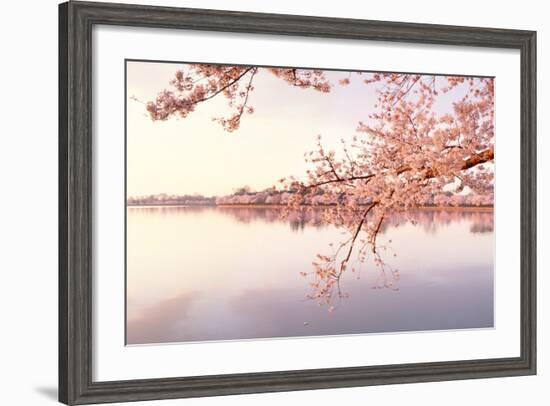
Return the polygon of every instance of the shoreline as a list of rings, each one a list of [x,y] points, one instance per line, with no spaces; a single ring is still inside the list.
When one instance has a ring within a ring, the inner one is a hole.
[[[132,205],[126,205],[126,209],[137,208],[160,208],[165,207],[206,208],[245,208],[260,209],[258,208],[267,209],[280,209],[287,208],[287,205],[275,204],[231,204],[209,205],[195,205],[177,204],[154,204]],[[490,212],[494,211],[494,206],[421,206],[412,210],[427,210],[454,211],[475,211]],[[319,209],[334,207],[334,205],[317,205],[319,206],[304,205],[303,208],[311,208],[311,207]]]

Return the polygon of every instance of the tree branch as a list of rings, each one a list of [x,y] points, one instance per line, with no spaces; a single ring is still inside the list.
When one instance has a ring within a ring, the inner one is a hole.
[[[238,121],[241,118],[248,101],[249,96],[253,79],[257,72],[256,68],[252,73],[249,80],[248,84],[246,87],[246,93],[245,98],[237,116],[238,116]]]
[[[254,67],[249,67],[251,68],[248,68],[236,78],[234,79],[230,82],[210,95],[198,100],[193,103],[197,104],[211,99],[236,83],[249,72],[253,70],[254,70],[258,69]]]
[[[360,221],[351,240],[349,248],[346,256],[344,260],[342,261],[339,274],[341,274],[345,268],[348,262],[352,252],[356,240],[369,213],[379,202],[373,202],[364,212]]]

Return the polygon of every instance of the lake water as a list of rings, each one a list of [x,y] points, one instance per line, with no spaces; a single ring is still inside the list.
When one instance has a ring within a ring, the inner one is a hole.
[[[279,209],[223,207],[128,207],[127,212],[127,344],[138,344],[369,333],[493,327],[493,212],[485,210],[422,210],[415,213],[418,225],[400,224],[398,216],[390,220],[379,236],[380,243],[391,240],[392,253],[382,254],[385,261],[398,271],[398,279],[389,272],[385,279],[378,268],[368,263],[355,273],[347,272],[341,276],[340,287],[347,298],[333,300],[334,311],[306,297],[311,291],[311,276],[301,276],[299,272],[310,272],[317,253],[331,253],[330,244],[342,240],[341,230],[323,224],[314,216],[296,216],[282,221]]]

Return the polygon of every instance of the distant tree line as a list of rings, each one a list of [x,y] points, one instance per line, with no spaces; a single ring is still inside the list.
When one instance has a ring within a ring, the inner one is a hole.
[[[272,189],[268,189],[257,192],[252,191],[249,187],[245,186],[235,190],[232,194],[215,198],[215,205],[288,205],[291,200],[296,197],[296,193],[292,190],[288,191],[277,191]],[[483,195],[474,193],[462,194],[458,194],[451,192],[444,192],[436,195],[428,195],[423,199],[422,206],[435,207],[462,206],[460,207],[489,206],[493,206],[494,197],[492,193],[484,194]],[[339,200],[341,197],[332,193],[327,193],[319,187],[314,194],[303,196],[301,204],[306,205],[325,206],[341,204]],[[361,205],[368,205],[372,203],[372,198],[360,198],[357,202]]]
[[[249,186],[244,186],[234,190],[231,195],[207,197],[198,194],[190,195],[182,195],[156,194],[144,196],[130,197],[126,201],[129,206],[157,205],[190,205],[203,206],[226,205],[287,205],[297,196],[294,190],[281,191],[272,188],[254,192]],[[441,207],[458,206],[462,207],[487,206],[492,206],[494,197],[492,193],[482,195],[473,193],[465,194],[458,194],[448,191],[439,194],[426,196],[421,205],[431,207]],[[314,194],[302,197],[302,205],[325,206],[339,205],[339,196],[326,192],[320,187]],[[368,198],[359,199],[359,204],[364,205],[371,204],[372,199]]]
[[[127,200],[127,205],[131,206],[150,205],[197,205],[201,206],[216,205],[216,197],[206,197],[198,194],[190,195],[171,195],[163,193],[161,194],[156,194],[144,196],[130,197]]]

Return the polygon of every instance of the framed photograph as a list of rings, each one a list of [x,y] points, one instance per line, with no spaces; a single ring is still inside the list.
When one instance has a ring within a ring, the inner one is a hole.
[[[70,2],[59,5],[59,400],[67,405],[524,375],[536,374],[536,77],[535,32],[527,31],[98,3]]]

